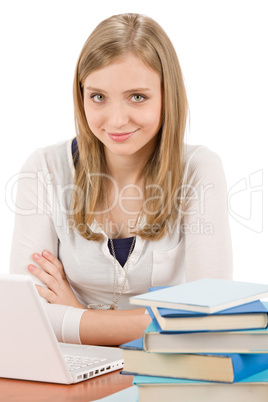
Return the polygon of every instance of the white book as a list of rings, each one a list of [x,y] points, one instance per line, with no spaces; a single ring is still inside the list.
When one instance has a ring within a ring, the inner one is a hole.
[[[161,307],[173,309],[181,309],[190,311],[201,312],[209,314],[233,307],[263,298],[268,296],[268,284],[260,284],[220,279],[212,279],[206,278],[190,282],[134,296],[129,299],[130,304],[149,306]]]
[[[99,399],[92,402],[138,402],[138,398],[139,398],[138,394],[138,390],[137,386],[134,385],[118,392],[112,394],[104,398]]]

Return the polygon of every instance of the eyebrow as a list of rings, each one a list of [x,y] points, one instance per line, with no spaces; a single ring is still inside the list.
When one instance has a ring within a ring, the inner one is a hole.
[[[151,89],[149,88],[132,88],[134,89],[129,89],[123,92],[123,94],[130,93],[135,92],[133,93],[138,92],[151,91]],[[98,92],[106,94],[107,92],[102,89],[89,86],[88,86],[84,89],[91,91]]]

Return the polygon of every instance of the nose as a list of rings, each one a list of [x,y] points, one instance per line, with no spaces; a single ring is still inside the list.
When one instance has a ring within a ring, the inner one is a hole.
[[[129,121],[129,114],[127,108],[127,106],[123,104],[124,103],[118,101],[110,105],[108,119],[108,124],[110,129],[120,129],[127,125]]]

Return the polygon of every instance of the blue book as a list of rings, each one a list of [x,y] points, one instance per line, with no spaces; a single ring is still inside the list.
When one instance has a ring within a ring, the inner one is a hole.
[[[268,369],[246,378],[238,382],[230,384],[224,383],[203,382],[191,380],[163,378],[162,377],[134,376],[133,384],[138,385],[139,398],[139,402],[146,402],[150,401],[159,402],[167,401],[172,402],[177,402],[179,395],[179,400],[184,401],[213,402],[239,401],[248,402],[256,401],[259,402],[267,402],[268,398]]]
[[[129,300],[131,304],[146,306],[152,307],[152,306],[165,308],[178,309],[205,313],[210,314],[226,309],[251,302],[268,296],[268,285],[234,281],[230,280],[205,278],[200,280],[189,282],[182,284],[131,297]]]
[[[239,381],[244,378],[257,373],[262,370],[268,369],[268,354],[234,354],[230,353],[212,354],[207,353],[201,354],[182,354],[174,353],[170,354],[164,353],[146,353],[143,349],[142,338],[120,345],[123,351],[124,361],[124,369],[121,374],[135,374],[176,378],[192,379],[196,380],[226,382],[230,383]]]
[[[143,333],[143,349],[148,352],[165,353],[252,353],[268,353],[268,328],[261,329],[257,329],[233,331],[218,331],[196,332],[162,331],[162,330],[155,318],[153,318],[152,321]],[[268,307],[268,303],[264,302],[264,306]]]
[[[152,319],[156,319],[162,331],[196,331],[219,330],[228,330],[251,329],[266,328],[268,323],[267,320],[268,314],[268,304],[265,305],[259,300],[251,302],[210,314],[178,309],[172,309],[153,307],[146,307]],[[149,292],[158,290],[170,287],[170,286],[155,287],[149,288]]]
[[[259,300],[252,302],[220,311],[212,314],[198,313],[186,310],[151,307],[146,307],[151,317],[156,319],[162,331],[215,331],[230,330],[251,329],[266,328],[268,323],[268,306],[266,306]]]

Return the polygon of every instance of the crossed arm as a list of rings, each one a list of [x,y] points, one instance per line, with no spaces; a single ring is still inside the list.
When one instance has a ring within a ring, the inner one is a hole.
[[[78,342],[78,334],[82,343],[89,344],[116,345],[141,337],[151,318],[144,313],[144,309],[126,310],[86,310],[84,305],[80,304],[68,283],[62,264],[57,258],[59,240],[53,219],[54,193],[51,195],[48,191],[52,187],[44,181],[50,172],[55,172],[55,182],[71,183],[71,177],[64,176],[62,172],[67,173],[65,145],[58,147],[51,148],[43,153],[37,152],[32,155],[23,167],[22,172],[26,172],[27,179],[18,180],[17,203],[19,207],[19,212],[16,216],[11,257],[11,273],[25,273],[25,267],[36,278],[36,282],[44,286],[36,285],[40,296],[47,300],[47,312],[51,314],[50,321],[59,340],[65,342]],[[196,149],[189,164],[186,183],[189,190],[185,196],[186,203],[183,224],[185,239],[185,272],[187,281],[198,279],[202,277],[232,278],[232,256],[231,243],[228,220],[226,183],[221,163],[218,157],[206,149]],[[196,224],[207,222],[212,230],[210,234],[195,232]],[[29,258],[33,251],[45,249],[51,251],[47,255],[42,251],[39,257],[36,253],[32,256],[36,264],[32,264]],[[63,306],[71,306],[78,309],[74,311]],[[44,158],[45,152],[49,153],[49,159]],[[42,200],[37,199],[39,194],[43,195]],[[44,169],[49,161],[49,168]],[[61,219],[65,216],[62,211]],[[38,172],[44,173],[41,177]],[[62,167],[60,171],[58,165]]]
[[[144,314],[145,310],[144,308],[129,310],[86,310],[81,317],[79,332],[82,344],[114,345],[118,345],[141,337],[144,331],[151,321],[149,315]],[[28,265],[28,271],[39,279],[46,287],[36,285],[39,295],[47,300],[50,304],[60,304],[85,309],[85,308],[77,299],[67,280],[62,263],[50,252],[44,251],[41,255],[37,253],[33,253],[33,258],[37,265],[32,264]]]

